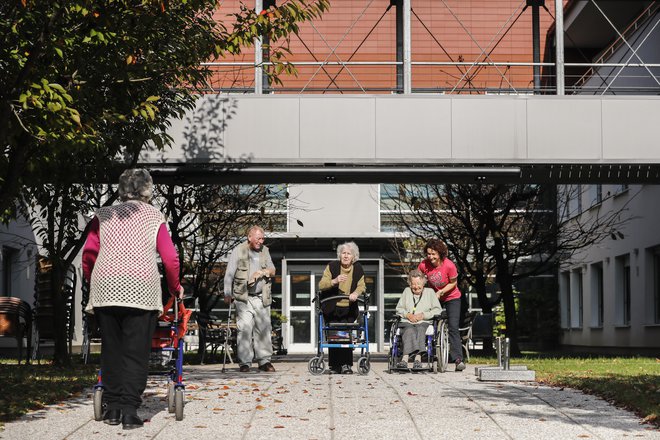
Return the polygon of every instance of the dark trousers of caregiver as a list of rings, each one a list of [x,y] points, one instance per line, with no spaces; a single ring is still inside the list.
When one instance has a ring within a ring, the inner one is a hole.
[[[341,323],[354,323],[358,316],[358,310],[357,303],[350,303],[349,307],[338,307],[334,304],[324,307],[323,316],[326,323],[338,322]],[[328,358],[329,368],[333,370],[339,371],[343,365],[353,366],[353,350],[350,348],[328,348]]]
[[[146,387],[148,371],[149,358],[151,350],[151,341],[157,320],[157,312],[126,307],[99,307],[94,309],[101,333],[102,340],[101,359],[101,371],[104,387],[103,400],[108,410],[121,410],[124,415],[137,415],[137,410],[142,402],[141,396]]]
[[[448,319],[448,331],[451,360],[454,362],[462,360],[462,348],[459,330],[461,311],[461,298],[457,298],[452,300],[442,303],[442,307],[446,310]]]

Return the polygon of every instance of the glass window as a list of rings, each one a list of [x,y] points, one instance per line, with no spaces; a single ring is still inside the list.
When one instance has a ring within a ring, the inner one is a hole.
[[[309,272],[290,272],[291,291],[290,306],[310,306],[311,302],[311,276]]]
[[[560,287],[560,315],[561,327],[565,329],[570,328],[570,313],[571,309],[570,304],[570,273],[567,271],[560,273],[559,283]]]
[[[616,324],[626,326],[630,324],[631,314],[631,272],[629,255],[616,257],[615,263],[616,289]]]
[[[591,265],[591,327],[603,327],[603,268],[602,263],[597,263]]]
[[[590,205],[588,206],[593,206],[602,202],[602,185],[597,184],[595,185],[588,185],[588,193],[587,193]]]
[[[16,262],[18,255],[18,250],[10,247],[2,247],[2,280],[0,296],[17,296],[18,293],[13,292],[12,280],[16,266]]]
[[[571,307],[570,312],[571,322],[571,328],[582,328],[583,304],[583,278],[582,269],[574,270],[571,274],[570,299],[570,303]]]
[[[307,311],[290,311],[290,325],[293,330],[293,343],[311,343],[311,314]]]

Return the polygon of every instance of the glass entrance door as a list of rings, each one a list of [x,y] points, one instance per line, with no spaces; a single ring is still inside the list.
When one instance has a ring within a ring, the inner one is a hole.
[[[314,306],[312,302],[314,296],[316,281],[316,277],[313,271],[306,268],[298,267],[291,267],[287,274],[286,293],[286,309],[285,314],[288,318],[287,344],[289,352],[296,353],[304,352],[311,353],[316,350],[316,320]]]

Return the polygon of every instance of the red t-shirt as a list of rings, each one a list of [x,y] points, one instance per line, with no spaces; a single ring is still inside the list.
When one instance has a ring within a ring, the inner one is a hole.
[[[458,274],[455,264],[446,257],[441,264],[436,267],[427,259],[425,259],[419,264],[418,269],[427,276],[428,285],[436,292],[448,284],[451,280],[455,280]],[[461,293],[457,286],[450,291],[445,293],[440,299],[441,302],[446,302],[461,297]]]

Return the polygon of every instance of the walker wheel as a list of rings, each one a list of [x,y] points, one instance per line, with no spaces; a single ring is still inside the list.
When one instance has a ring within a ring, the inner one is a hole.
[[[184,398],[184,392],[183,388],[175,388],[174,392],[175,416],[175,421],[179,421],[183,420]]]
[[[308,364],[308,368],[309,372],[313,375],[320,375],[324,373],[326,368],[325,369],[325,364],[322,358],[318,356],[316,356],[309,360]]]
[[[168,411],[170,413],[174,413],[175,411],[175,389],[174,382],[169,382],[168,385],[167,393]]]
[[[94,417],[95,421],[101,421],[103,418],[103,404],[102,399],[104,388],[98,387],[94,389],[93,399]]]
[[[361,375],[365,375],[369,373],[370,369],[370,363],[368,358],[366,357],[360,357],[358,361],[358,373]]]

